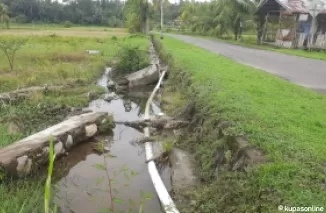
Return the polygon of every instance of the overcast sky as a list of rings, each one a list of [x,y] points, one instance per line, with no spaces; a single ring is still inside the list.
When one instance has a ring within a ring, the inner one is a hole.
[[[180,1],[178,0],[168,0],[172,3],[177,3]],[[211,1],[209,0],[195,0],[198,1],[202,1],[200,2],[207,1]],[[62,0],[57,0],[60,2],[62,2]]]

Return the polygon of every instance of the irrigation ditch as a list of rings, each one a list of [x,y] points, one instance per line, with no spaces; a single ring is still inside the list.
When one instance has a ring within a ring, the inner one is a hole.
[[[243,201],[233,199],[251,191],[246,197],[256,197],[257,203],[263,202],[265,192],[260,192],[257,198],[258,185],[246,182],[242,184],[241,180],[246,180],[246,171],[266,161],[264,152],[249,144],[247,135],[233,135],[232,130],[234,124],[216,116],[216,108],[207,105],[188,72],[183,71],[165,51],[160,41],[151,36],[150,54],[150,65],[130,74],[121,75],[118,70],[107,67],[103,75],[96,84],[106,89],[104,95],[91,101],[86,108],[63,107],[48,109],[51,113],[64,114],[64,119],[55,125],[0,149],[0,165],[1,173],[8,177],[21,178],[28,176],[35,176],[45,173],[48,161],[50,139],[53,143],[56,156],[54,186],[56,191],[54,201],[59,207],[59,212],[66,213],[76,212],[81,213],[97,212],[101,210],[127,212],[165,212],[169,213],[186,212],[202,212],[202,204],[212,197],[220,202],[211,207],[219,211],[230,212]],[[61,86],[46,86],[42,87],[33,87],[0,94],[0,105],[12,104],[29,98],[33,92],[50,93],[57,90],[66,90]],[[217,185],[213,187],[209,185],[217,180]]]

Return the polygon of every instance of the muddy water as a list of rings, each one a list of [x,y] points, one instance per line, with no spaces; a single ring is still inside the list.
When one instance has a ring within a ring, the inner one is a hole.
[[[95,143],[92,141],[83,144],[72,151],[68,156],[63,158],[60,165],[66,174],[57,184],[57,202],[62,213],[85,213],[108,212],[103,210],[110,208],[110,197],[108,193],[108,184],[106,172],[94,166],[98,164],[105,164],[111,179],[113,179],[114,196],[122,200],[114,203],[116,212],[138,212],[139,207],[141,202],[145,202],[143,212],[153,213],[157,213],[161,212],[161,208],[145,164],[145,152],[143,147],[133,145],[130,143],[133,139],[142,137],[143,134],[131,128],[121,125],[117,125],[111,136],[106,136],[101,138],[110,149],[110,157],[106,157],[106,164],[103,155],[94,152]],[[138,120],[142,118],[146,102],[152,88],[144,88],[141,90],[133,91],[115,100],[107,102],[101,99],[91,102],[88,108],[97,111],[109,112],[113,114],[115,120],[122,121],[127,121]],[[97,83],[106,88],[108,77],[106,73]],[[152,106],[152,112],[156,113],[160,112],[159,104],[158,102]],[[169,175],[167,171],[163,178],[168,185]],[[141,196],[141,192],[149,196],[148,200]],[[136,172],[137,176],[129,175]],[[119,171],[127,170],[123,172]]]

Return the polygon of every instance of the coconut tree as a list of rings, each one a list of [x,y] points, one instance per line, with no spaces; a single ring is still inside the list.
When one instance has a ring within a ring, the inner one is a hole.
[[[242,22],[246,19],[250,17],[255,7],[254,1],[250,0],[215,0],[217,1],[205,2],[187,2],[182,9],[181,17],[185,24],[190,27],[193,32],[212,35],[217,36],[228,36],[233,33],[236,40],[241,36]]]
[[[7,6],[1,3],[0,4],[0,22],[2,26],[2,28],[6,27],[9,28],[9,11]]]
[[[220,12],[218,18],[219,22],[222,23],[228,23],[231,31],[232,29],[234,36],[234,37],[237,41],[241,36],[242,30],[242,24],[246,18],[251,15],[255,8],[255,3],[251,0],[219,0],[217,1],[216,2],[217,6]]]
[[[148,4],[147,0],[127,0],[127,1],[124,8],[124,13],[127,24],[128,27],[130,32],[146,32],[148,15]]]

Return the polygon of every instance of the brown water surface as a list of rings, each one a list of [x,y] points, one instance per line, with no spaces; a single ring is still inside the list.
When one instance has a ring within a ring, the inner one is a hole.
[[[161,208],[148,172],[145,160],[145,152],[143,147],[133,145],[129,142],[144,135],[132,128],[127,127],[123,125],[117,125],[113,132],[113,136],[105,136],[100,139],[110,148],[110,156],[106,157],[106,162],[104,162],[104,156],[93,151],[96,146],[95,140],[83,144],[75,149],[60,161],[59,165],[64,173],[64,177],[60,179],[56,185],[58,189],[57,196],[57,202],[62,213],[86,213],[109,212],[108,209],[111,205],[106,171],[96,167],[100,167],[105,164],[113,183],[112,192],[118,200],[114,203],[116,212],[138,212],[141,203],[144,202],[144,212],[153,213],[157,213],[161,212]],[[153,88],[151,87],[121,95],[119,99],[108,102],[101,99],[91,102],[88,108],[97,111],[102,111],[112,113],[116,121],[127,121],[138,120],[142,118],[148,95]],[[97,83],[105,88],[109,76],[105,74]],[[170,174],[168,170],[163,172],[163,178],[168,186]],[[152,105],[152,113],[160,113],[159,103]],[[130,207],[133,210],[129,211]]]

